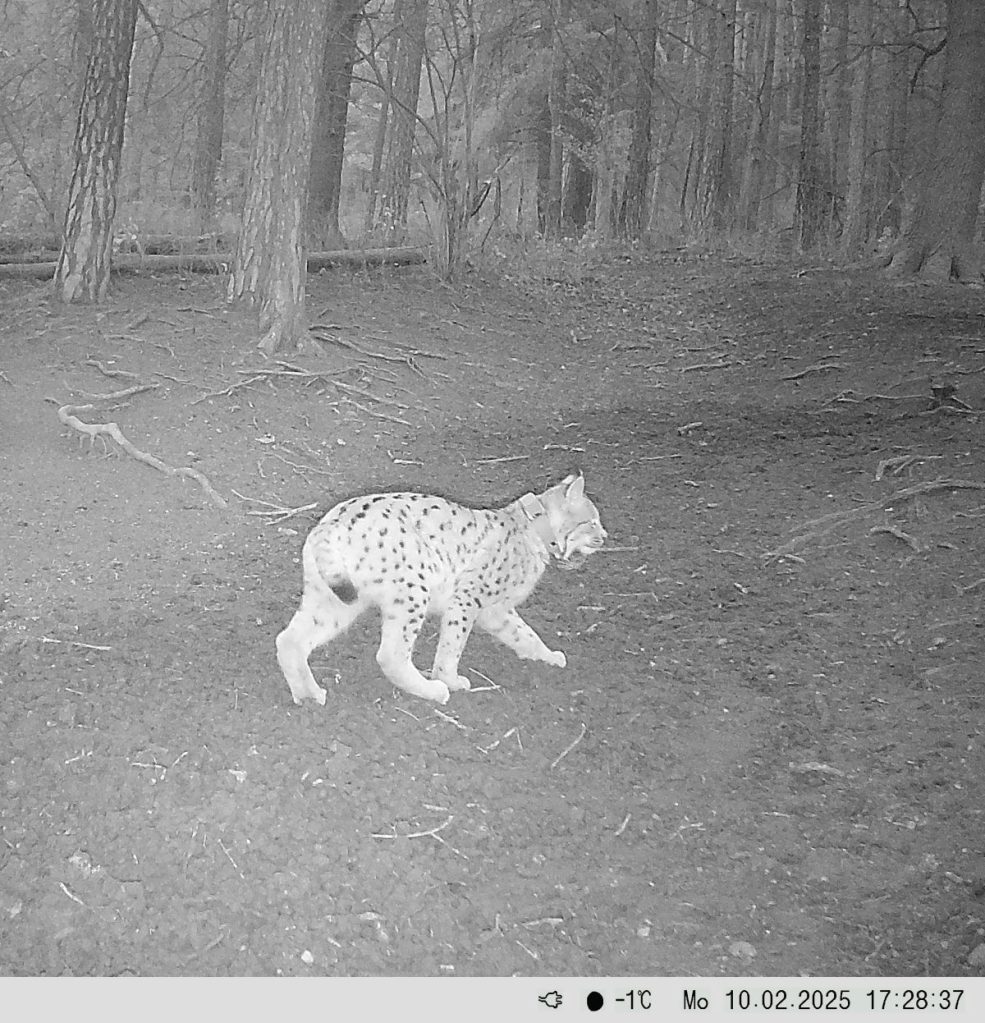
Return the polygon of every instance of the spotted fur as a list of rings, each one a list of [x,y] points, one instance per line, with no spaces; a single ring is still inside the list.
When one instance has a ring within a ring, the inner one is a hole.
[[[385,676],[396,686],[412,694],[444,704],[451,690],[469,688],[469,680],[458,674],[458,663],[473,624],[494,636],[522,657],[565,667],[565,654],[549,649],[514,609],[534,590],[552,556],[569,568],[602,546],[606,535],[595,506],[584,494],[584,477],[573,475],[538,495],[529,494],[500,509],[472,509],[435,496],[413,493],[374,494],[345,501],[329,511],[308,535],[302,551],[304,586],[300,607],[276,642],[278,660],[296,704],[307,698],[325,704],[325,690],[317,684],[307,663],[311,651],[342,633],[365,609],[375,605],[381,612],[381,639],[376,659]],[[429,678],[413,665],[411,651],[426,617],[440,617],[439,641]]]

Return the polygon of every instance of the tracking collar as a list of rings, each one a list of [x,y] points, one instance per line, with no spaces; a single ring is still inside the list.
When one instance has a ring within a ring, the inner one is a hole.
[[[547,511],[540,499],[531,493],[527,493],[520,497],[517,502],[535,532],[555,558],[561,558],[562,550],[550,521]]]

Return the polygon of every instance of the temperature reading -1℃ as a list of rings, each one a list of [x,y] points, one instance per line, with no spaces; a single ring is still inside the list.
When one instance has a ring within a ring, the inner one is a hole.
[[[649,989],[628,990],[624,995],[614,998],[615,1002],[627,1004],[630,1010],[637,1009],[648,1010],[651,1008],[651,993]]]

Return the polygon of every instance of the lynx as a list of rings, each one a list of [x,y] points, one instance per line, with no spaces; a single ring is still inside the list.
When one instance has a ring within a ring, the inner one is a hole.
[[[571,475],[538,495],[528,493],[500,509],[472,509],[438,497],[415,493],[375,494],[348,500],[332,508],[309,533],[302,550],[304,585],[300,607],[276,640],[277,658],[296,704],[309,698],[324,706],[327,692],[316,683],[307,661],[312,650],[339,635],[370,605],[381,611],[381,640],[375,660],[393,685],[413,695],[444,704],[453,690],[469,690],[470,680],[458,673],[458,662],[474,624],[524,657],[564,668],[565,654],[550,649],[514,609],[532,592],[553,556],[562,567],[573,568],[602,546],[607,535],[594,504],[584,495],[584,477]],[[429,678],[411,662],[415,642],[427,615],[440,617],[439,639]]]

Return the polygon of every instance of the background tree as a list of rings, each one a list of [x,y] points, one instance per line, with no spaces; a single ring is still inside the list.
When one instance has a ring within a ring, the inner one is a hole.
[[[941,279],[982,280],[981,253],[975,248],[974,237],[985,169],[985,18],[978,0],[948,0],[944,79],[940,102],[940,114],[932,146],[925,152],[918,187],[900,242],[892,255],[888,270],[895,275],[916,274]]]
[[[787,250],[791,242],[838,246],[847,258],[893,245],[903,226],[912,235],[925,161],[949,150],[948,135],[964,140],[977,116],[969,106],[964,129],[941,117],[947,51],[942,26],[962,21],[944,0],[563,0],[320,0],[332,19],[319,42],[321,99],[316,101],[306,226],[313,245],[371,244],[374,237],[437,242],[448,269],[473,247],[545,233],[550,237],[657,231],[661,244],[726,244],[735,232],[767,253]],[[119,168],[118,233],[198,233],[206,222],[231,238],[253,177],[253,118],[265,6],[250,0],[164,0],[140,7],[134,37],[127,136]],[[64,18],[65,0],[5,6],[4,58],[0,66],[0,231],[50,232],[50,221],[61,222],[74,160],[72,128],[89,48],[91,0],[70,0],[75,19]],[[955,72],[948,70],[948,102],[953,102]]]
[[[403,239],[406,229],[421,77],[428,13],[428,0],[400,0],[399,7],[398,37],[392,88],[389,98],[390,123],[388,130],[388,143],[384,159],[378,217],[387,232],[389,242],[394,243]]]
[[[211,0],[209,11],[208,32],[203,61],[203,82],[191,186],[192,202],[198,233],[215,231],[217,174],[222,152],[225,101],[226,58],[229,14],[229,0]]]
[[[638,38],[639,42],[638,70],[631,124],[631,140],[627,160],[628,164],[619,215],[620,234],[628,238],[639,238],[645,224],[647,192],[650,169],[652,102],[654,83],[654,68],[658,29],[659,8],[658,0],[639,0]]]
[[[311,248],[340,249],[346,245],[339,223],[339,216],[345,139],[354,65],[357,57],[356,34],[367,0],[331,0],[315,106],[307,214],[307,238]]]
[[[304,307],[306,266],[302,248],[304,215],[310,161],[312,116],[325,36],[326,5],[299,0],[272,0],[266,7],[260,40],[259,63],[252,144],[242,226],[228,287],[229,300],[246,300],[259,306],[260,349],[268,354],[297,347],[305,329]]]
[[[805,0],[802,54],[803,64],[801,111],[801,137],[796,206],[799,242],[802,249],[814,248],[821,230],[824,202],[821,179],[819,123],[820,75],[820,28],[821,0]]]
[[[136,0],[93,0],[90,19],[91,43],[83,84],[75,136],[75,162],[70,184],[60,251],[52,285],[56,297],[65,302],[80,299],[91,302],[103,302],[109,287],[113,224],[117,201],[117,185],[123,141],[137,5]]]
[[[870,159],[871,137],[869,126],[872,115],[872,48],[873,0],[861,0],[852,10],[852,28],[855,44],[855,57],[851,93],[850,124],[846,174],[845,220],[843,238],[843,249],[850,255],[858,251],[871,233],[873,198],[870,191]]]

